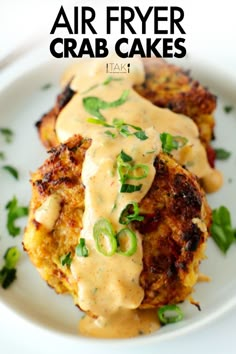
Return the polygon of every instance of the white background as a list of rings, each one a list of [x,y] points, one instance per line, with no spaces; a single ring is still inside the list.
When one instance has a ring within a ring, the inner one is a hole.
[[[186,45],[189,56],[201,58],[201,60],[226,71],[232,76],[236,77],[236,39],[234,1],[230,0],[219,1],[201,0],[195,1],[173,0],[170,4],[183,7],[185,14],[184,27],[186,31]],[[18,52],[18,48],[26,43],[32,45],[39,38],[44,37],[48,40],[51,27],[59,8],[59,4],[65,4],[69,1],[37,1],[33,0],[29,1],[10,0],[6,1],[0,0],[0,59],[5,57],[10,51]],[[60,335],[53,334],[35,326],[16,315],[0,303],[0,354],[26,353],[25,354],[51,353],[63,354],[86,350],[88,352],[104,353],[104,349],[99,347],[91,349],[85,348],[72,338],[65,338]],[[186,353],[224,353],[231,354],[236,353],[236,347],[234,343],[236,323],[236,308],[230,312],[226,313],[218,320],[186,336],[173,339],[169,342],[160,342],[156,347],[134,348],[127,348],[127,353]],[[128,3],[110,0],[110,4],[124,4],[128,6],[142,4],[144,1],[136,0]],[[169,1],[150,1],[150,5],[168,5]],[[98,1],[84,1],[83,4],[97,5]],[[118,349],[111,347],[108,352],[117,353]],[[74,1],[75,6],[82,3]]]

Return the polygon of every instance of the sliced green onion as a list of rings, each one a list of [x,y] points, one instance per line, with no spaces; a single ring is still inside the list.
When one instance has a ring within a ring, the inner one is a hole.
[[[84,108],[88,113],[102,121],[105,121],[105,119],[101,113],[100,114],[100,109],[102,109],[104,101],[100,100],[98,97],[94,97],[90,96],[92,97],[87,97],[83,99],[83,104]]]
[[[17,247],[12,247],[8,248],[4,255],[5,264],[4,265],[0,271],[0,283],[2,287],[2,288],[7,289],[12,283],[16,278],[16,274],[17,272],[16,268],[15,268],[19,260],[20,256],[20,252]]]
[[[124,120],[122,125],[121,122],[123,121],[119,120],[121,121],[113,120],[115,121],[115,125],[120,124],[120,127],[125,126],[130,127],[137,131],[141,131],[140,132],[143,130],[139,127],[131,124],[125,123]]]
[[[121,78],[115,78],[111,76],[107,77],[102,83],[103,84],[96,84],[92,86],[86,90],[82,92],[81,93],[81,94],[85,94],[100,86],[104,85],[105,86],[109,84],[111,83],[109,82],[116,81],[120,81],[123,79]]]
[[[19,175],[17,170],[15,170],[17,169],[9,165],[5,165],[1,167],[3,168],[1,169],[3,169],[13,176],[14,178],[18,180],[19,179]]]
[[[123,104],[127,101],[129,94],[129,90],[124,90],[122,94],[119,99],[116,100],[111,102],[106,102],[103,104],[103,108],[101,109],[114,108],[112,107],[117,107]]]
[[[129,169],[127,175],[126,174],[127,179],[139,180],[147,177],[149,172],[149,167],[143,164],[137,164],[135,165]]]
[[[75,251],[77,256],[82,257],[88,257],[89,254],[88,249],[86,246],[85,240],[84,238],[80,238],[79,243],[76,247]]]
[[[124,126],[131,127],[135,130],[139,131],[143,130],[140,127],[129,124],[124,122],[124,120],[120,119],[114,118],[112,124],[113,122],[114,127],[118,129],[119,129]]]
[[[65,265],[70,266],[72,262],[71,253],[71,252],[68,253],[60,257],[60,261],[63,267]]]
[[[113,119],[112,125],[107,123],[105,119],[101,114],[99,110],[100,109],[102,109],[101,106],[100,108],[96,108],[96,110],[92,112],[92,109],[88,112],[97,117],[95,118],[88,118],[87,120],[88,122],[106,127],[117,129],[119,134],[125,137],[128,137],[133,135],[137,137],[140,140],[144,140],[148,139],[148,137],[144,131],[139,127],[129,124],[125,123],[123,120],[117,119]],[[117,136],[109,131],[104,132],[114,138],[115,136]],[[129,126],[130,127],[137,131],[136,132],[132,132],[129,130]],[[94,104],[91,102],[86,102],[88,103],[84,102],[92,106]],[[95,97],[91,97],[89,101],[92,101],[92,98],[95,99]]]
[[[163,152],[167,153],[171,153],[172,150],[176,150],[186,145],[188,141],[187,138],[180,136],[174,136],[168,133],[165,132],[160,134],[160,139],[162,144],[162,148]]]
[[[8,248],[4,255],[5,262],[5,266],[9,269],[15,268],[16,264],[17,264],[20,257],[20,252],[17,247],[12,247]]]
[[[214,148],[216,155],[216,159],[221,160],[225,160],[227,159],[231,156],[231,152],[226,150],[222,148],[216,148],[215,150]]]
[[[96,222],[93,228],[93,235],[95,242],[96,247],[99,252],[106,256],[111,256],[116,252],[117,246],[117,242],[115,237],[115,233],[111,224],[108,219],[102,218]]]
[[[148,137],[145,133],[140,127],[129,124],[120,119],[114,119],[113,122],[113,126],[118,130],[120,134],[126,137],[133,135],[135,135],[138,139],[143,140],[149,139],[148,138]],[[137,131],[135,132],[130,132],[129,127]]]
[[[14,196],[12,200],[8,202],[5,208],[8,210],[7,219],[7,228],[10,235],[14,237],[20,234],[20,227],[18,227],[15,225],[15,221],[19,218],[23,217],[28,215],[28,207],[20,206],[18,206],[18,201],[16,197]]]
[[[184,316],[182,310],[176,305],[166,305],[158,309],[158,317],[162,325],[163,324],[167,324],[174,323],[178,322],[182,320]]]
[[[12,283],[16,278],[16,274],[17,270],[15,268],[11,269],[6,268],[8,267],[3,267],[0,271],[0,284],[1,284],[3,289],[7,289]]]
[[[133,160],[132,157],[127,154],[126,154],[122,149],[119,155],[119,156],[123,162],[129,162]]]
[[[52,87],[52,84],[51,83],[48,83],[44,84],[41,88],[41,90],[47,90]]]
[[[142,187],[142,184],[138,185],[127,184],[125,183],[121,185],[120,192],[123,193],[132,193],[138,191],[140,191]]]
[[[117,245],[118,245],[117,249],[117,253],[118,253],[125,256],[131,256],[136,252],[137,248],[137,238],[135,233],[128,228],[122,228],[124,229],[120,230],[116,236],[117,240]]]
[[[234,234],[234,230],[232,226],[230,213],[228,209],[224,206],[220,206],[218,209],[214,209],[212,215],[212,224],[210,230],[212,238],[223,253],[226,253],[231,245],[234,241],[235,239]]]
[[[145,218],[144,217],[139,215],[139,210],[138,203],[136,202],[131,202],[125,207],[121,213],[119,220],[119,223],[125,225],[126,225],[133,221],[141,221]],[[132,207],[133,207],[133,211],[134,212],[130,213],[129,212]]]
[[[233,106],[229,105],[225,105],[224,108],[225,113],[229,113],[233,110]]]
[[[121,187],[120,192],[125,193],[130,193],[135,191],[139,191],[141,189],[142,185],[134,186],[136,185],[128,184],[125,182],[128,180],[139,180],[147,177],[147,176],[149,172],[149,167],[143,164],[138,164],[134,165],[132,157],[131,157],[122,150],[120,154],[118,155],[117,160],[117,167],[119,178],[120,183],[121,181]]]
[[[132,162],[133,159],[122,150],[120,154],[118,155],[117,160],[117,168],[120,182],[123,184],[127,180],[127,176],[128,172],[129,171],[131,167],[130,162]]]
[[[177,149],[178,147],[178,146],[177,142],[173,140],[173,136],[171,134],[167,133],[163,133],[161,134],[160,135],[160,139],[162,143],[162,148],[163,152],[168,153],[170,153],[173,149]]]
[[[116,81],[120,81],[124,80],[121,78],[117,78],[110,76],[108,77],[104,80],[102,84],[105,85],[107,85],[111,83],[109,82]]]
[[[104,126],[105,127],[112,127],[112,125],[110,125],[103,120],[102,120],[95,118],[89,118],[88,117],[87,122],[95,124]]]
[[[128,171],[130,170],[130,165],[126,163],[121,163],[123,164],[119,164],[117,170],[118,170],[119,180],[122,183],[120,184],[124,184],[126,182],[127,178]]]
[[[128,125],[123,125],[123,126],[118,129],[118,130],[120,134],[121,135],[125,137],[128,137],[132,135],[132,134],[129,130]]]
[[[104,132],[107,136],[109,136],[114,139],[116,136],[116,134],[111,132],[112,131],[108,130]]]
[[[13,131],[11,129],[7,128],[0,128],[0,133],[4,136],[5,140],[5,142],[9,143],[12,142],[13,135]]]

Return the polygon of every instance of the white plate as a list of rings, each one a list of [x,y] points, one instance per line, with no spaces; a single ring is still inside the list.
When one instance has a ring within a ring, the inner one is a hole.
[[[67,63],[48,59],[34,54],[14,65],[13,69],[2,76],[0,91],[0,104],[1,110],[0,127],[7,127],[12,129],[15,134],[12,144],[7,144],[0,140],[0,151],[5,151],[8,160],[0,164],[6,163],[16,167],[20,173],[20,180],[16,181],[6,173],[1,171],[0,178],[1,182],[0,229],[0,260],[7,247],[17,244],[21,249],[22,234],[14,238],[8,236],[5,226],[6,219],[5,205],[15,194],[21,205],[27,205],[30,199],[29,173],[34,170],[44,161],[46,154],[39,141],[34,124],[54,103],[55,98],[60,89],[58,84],[60,76]],[[16,312],[34,323],[48,329],[72,336],[85,343],[97,344],[99,340],[82,338],[77,330],[80,313],[69,296],[58,296],[46,285],[30,262],[27,255],[22,251],[22,256],[17,271],[17,279],[8,290],[0,290],[0,299]],[[182,305],[186,318],[178,324],[164,327],[159,331],[149,336],[120,341],[127,345],[136,343],[155,342],[191,331],[209,322],[236,304],[235,251],[236,246],[234,244],[226,256],[222,254],[210,238],[207,251],[208,259],[201,265],[201,271],[213,279],[210,283],[198,283],[193,297],[201,303],[202,312],[187,303]],[[228,161],[217,163],[217,167],[222,170],[225,176],[225,183],[221,191],[212,195],[208,198],[212,208],[224,204],[231,210],[234,225],[236,225],[236,219],[233,213],[236,206],[235,196],[236,186],[236,156],[235,152],[236,108],[230,114],[226,114],[223,109],[225,104],[233,105],[236,101],[233,93],[236,92],[236,83],[226,78],[223,74],[206,67],[201,63],[192,63],[187,61],[183,63],[184,67],[192,69],[192,75],[211,89],[218,97],[218,107],[215,115],[217,122],[215,146],[222,147],[233,152]],[[43,86],[49,82],[52,86],[47,90],[42,90]],[[22,220],[18,223],[23,227],[27,220]]]

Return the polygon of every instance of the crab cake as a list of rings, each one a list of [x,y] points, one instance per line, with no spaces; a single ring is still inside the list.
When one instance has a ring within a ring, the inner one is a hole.
[[[134,87],[140,95],[159,107],[167,108],[177,113],[186,115],[192,119],[198,127],[200,139],[206,149],[210,165],[214,168],[215,153],[210,143],[214,136],[214,127],[215,123],[213,115],[216,107],[216,97],[198,82],[190,77],[188,72],[184,71],[179,67],[168,63],[162,59],[158,58],[143,59],[143,63],[145,72],[145,81],[141,84]],[[55,126],[58,115],[70,100],[75,93],[70,87],[70,81],[58,96],[55,103],[54,107],[39,120],[36,124],[40,138],[46,148],[51,148],[59,143],[55,130]],[[66,78],[71,81],[73,74],[73,69]]]
[[[211,217],[211,213],[204,194],[195,176],[182,167],[170,156],[170,155],[160,152],[156,158],[154,164],[156,172],[151,188],[139,204],[140,212],[144,220],[131,222],[133,229],[138,230],[142,237],[143,257],[143,269],[140,276],[140,284],[144,291],[144,297],[140,308],[147,308],[158,307],[165,304],[176,303],[184,300],[192,291],[198,277],[199,264],[204,257],[204,252],[206,244]],[[79,241],[84,210],[84,188],[81,178],[82,167],[86,152],[92,141],[76,135],[65,143],[51,149],[50,156],[40,168],[31,176],[32,194],[29,219],[23,241],[24,247],[33,263],[44,280],[59,293],[70,293],[76,302],[79,284],[73,278],[70,267],[71,260],[75,254],[75,249]]]
[[[143,59],[143,62],[145,70],[145,80],[143,84],[135,86],[135,88],[140,95],[143,96],[149,100],[154,104],[160,107],[168,108],[176,113],[180,113],[192,118],[198,127],[201,141],[208,145],[213,138],[214,134],[213,132],[215,123],[213,117],[213,113],[216,107],[216,97],[198,82],[190,77],[189,72],[183,71],[180,67],[167,63],[162,59],[151,58],[153,59]]]

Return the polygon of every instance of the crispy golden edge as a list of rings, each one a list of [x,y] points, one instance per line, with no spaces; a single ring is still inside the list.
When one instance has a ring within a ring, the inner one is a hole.
[[[143,96],[149,100],[154,104],[160,107],[168,108],[174,112],[183,114],[188,116],[194,120],[198,127],[201,141],[206,145],[208,145],[214,136],[214,119],[213,114],[216,107],[216,96],[211,93],[197,81],[192,79],[187,71],[183,71],[180,67],[166,63],[165,60],[153,58],[151,59],[144,59],[144,66],[146,75],[145,82],[141,85],[136,86],[135,88],[140,95]]]

